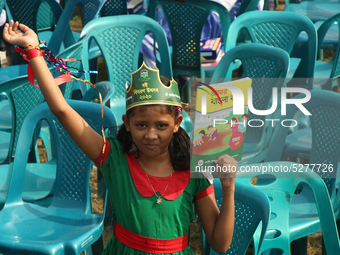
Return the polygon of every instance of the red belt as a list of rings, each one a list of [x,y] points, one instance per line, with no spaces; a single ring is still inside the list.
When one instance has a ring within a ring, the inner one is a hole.
[[[145,252],[158,254],[171,253],[179,252],[187,248],[188,244],[188,233],[184,236],[172,239],[157,239],[145,237],[134,233],[128,230],[122,226],[115,222],[114,229],[114,234],[117,240],[131,248]]]

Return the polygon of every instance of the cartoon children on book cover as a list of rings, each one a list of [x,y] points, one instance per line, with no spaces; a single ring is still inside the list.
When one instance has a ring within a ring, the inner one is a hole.
[[[194,121],[194,125],[192,145],[191,171],[205,171],[215,165],[214,161],[219,155],[226,154],[233,156],[238,162],[242,159],[243,143],[247,122],[248,100],[247,96],[249,87],[251,87],[251,79],[247,78],[244,79],[212,85],[204,85],[197,87],[196,94],[196,99]],[[238,101],[237,106],[233,108],[235,100],[241,100],[245,102]],[[235,89],[238,91],[235,94]]]

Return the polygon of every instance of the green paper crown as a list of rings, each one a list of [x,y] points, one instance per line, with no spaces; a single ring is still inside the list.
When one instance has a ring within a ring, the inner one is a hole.
[[[126,111],[134,107],[141,105],[148,105],[155,104],[172,105],[182,107],[181,103],[181,99],[179,95],[178,85],[173,78],[170,82],[170,86],[168,87],[163,84],[160,79],[158,70],[153,69],[149,68],[144,62],[139,69],[131,74],[131,84],[128,88],[126,94]]]

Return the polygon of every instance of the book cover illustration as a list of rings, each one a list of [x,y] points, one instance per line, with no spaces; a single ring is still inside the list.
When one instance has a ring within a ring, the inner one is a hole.
[[[208,87],[204,85],[197,87],[196,92],[196,98],[194,120],[194,127],[192,137],[191,171],[195,172],[208,170],[216,164],[214,162],[220,155],[227,154],[233,157],[239,162],[242,157],[243,145],[244,137],[246,130],[248,107],[248,103],[247,92],[251,85],[252,80],[248,78],[212,85]],[[230,89],[226,87],[232,85],[241,90],[244,96],[244,101],[242,114],[234,114],[234,97]]]

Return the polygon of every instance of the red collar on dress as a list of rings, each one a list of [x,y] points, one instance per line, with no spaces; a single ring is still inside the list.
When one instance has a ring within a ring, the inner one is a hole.
[[[130,172],[134,185],[139,194],[145,197],[151,197],[155,195],[147,179],[146,175],[144,171],[140,166],[132,153],[125,153],[126,155]],[[174,171],[167,189],[162,197],[168,200],[173,200],[180,196],[187,186],[190,180],[190,170]],[[155,192],[162,194],[169,181],[169,177],[156,177],[148,175]]]

